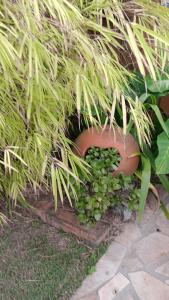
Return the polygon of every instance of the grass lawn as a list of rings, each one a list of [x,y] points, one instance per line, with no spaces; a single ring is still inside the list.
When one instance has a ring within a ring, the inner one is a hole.
[[[55,229],[34,219],[17,216],[12,222],[10,226],[6,226],[0,230],[0,300],[51,300],[49,299],[65,300],[70,299],[71,296],[80,285],[85,276],[94,271],[94,267],[99,258],[103,255],[107,247],[106,245],[102,245],[94,249],[87,247],[77,239],[69,234],[59,232]]]

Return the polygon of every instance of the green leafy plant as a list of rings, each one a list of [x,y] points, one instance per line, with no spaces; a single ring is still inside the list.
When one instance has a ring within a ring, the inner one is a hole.
[[[154,79],[156,70],[161,70],[165,65],[168,58],[168,53],[167,49],[169,44],[168,29],[168,10],[151,1],[140,0],[136,2],[132,1],[78,0],[73,1],[63,0],[26,0],[10,1],[0,0],[0,101],[0,191],[9,208],[13,209],[19,203],[25,204],[25,192],[28,186],[36,190],[42,186],[49,190],[52,186],[56,209],[59,196],[63,203],[65,193],[71,204],[70,189],[74,194],[74,188],[71,184],[71,176],[78,181],[79,171],[86,173],[86,168],[83,161],[74,155],[71,148],[72,142],[68,134],[71,116],[76,113],[79,119],[82,111],[87,126],[102,124],[99,108],[107,112],[107,120],[112,124],[119,121],[114,118],[118,108],[122,103],[122,117],[124,132],[126,131],[126,112],[128,111],[135,124],[140,143],[143,141],[150,142],[150,123],[141,104],[135,101],[129,96],[125,98],[125,92],[128,85],[128,78],[132,76],[119,57],[121,53],[132,53],[143,77],[147,68]],[[133,16],[133,18],[128,18],[128,13]],[[157,47],[152,47],[153,42]]]
[[[145,104],[147,106],[146,107],[150,108],[149,104],[150,105],[158,105],[159,99],[163,96],[165,96],[169,94],[169,78],[168,67],[166,67],[163,71],[156,74],[156,80],[153,79],[150,74],[147,74],[144,78],[142,75],[139,71],[135,71],[134,74],[134,78],[129,78],[130,86],[130,94],[133,98],[137,97],[140,102]]]
[[[113,177],[112,172],[117,168],[120,161],[120,157],[115,149],[105,149],[93,147],[88,150],[85,160],[90,167],[90,173],[89,179],[83,180],[83,184],[77,186],[77,190],[78,200],[76,203],[76,207],[78,212],[79,218],[82,223],[86,223],[90,224],[100,220],[102,216],[106,211],[110,207],[114,207],[126,202],[130,209],[134,209],[138,206],[139,192],[135,187],[135,184],[132,176],[125,176],[122,174],[116,177]]]
[[[169,174],[169,166],[167,163],[169,160],[169,120],[165,121],[166,131],[164,131],[158,135],[157,140],[158,151],[158,155],[155,160],[155,162],[156,170],[157,174]]]
[[[153,135],[152,146],[155,153],[155,165],[156,173],[159,174],[169,174],[169,168],[167,163],[166,165],[166,161],[168,161],[169,157],[169,120],[164,121],[164,116],[162,115],[158,106],[159,102],[159,99],[163,96],[169,95],[169,79],[167,79],[169,75],[166,71],[163,75],[162,73],[161,76],[158,80],[154,82],[150,77],[148,74],[145,79],[145,83],[144,83],[147,88],[147,92],[143,93],[139,98],[139,100],[145,103],[145,107],[148,109],[152,109],[156,115],[156,119],[154,116],[154,123],[155,131]]]
[[[142,148],[141,160],[142,162],[141,172],[137,171],[136,173],[141,181],[140,201],[139,206],[139,219],[141,220],[145,205],[149,189],[152,187],[150,182],[152,175],[158,176],[159,180],[167,191],[169,192],[169,181],[166,175],[169,174],[169,170],[167,162],[169,158],[168,152],[169,150],[169,121],[161,112],[159,106],[159,100],[161,97],[169,94],[169,78],[168,68],[164,72],[156,74],[158,80],[153,81],[149,73],[145,78],[137,71],[135,74],[135,79],[131,83],[133,97],[137,96],[137,101],[143,102],[144,107],[148,114],[152,116],[153,120],[153,126],[151,143],[148,145],[144,144]],[[136,131],[133,122],[130,122],[130,130],[136,137]],[[153,191],[158,199],[158,194],[154,187]],[[162,203],[162,208],[164,205]]]

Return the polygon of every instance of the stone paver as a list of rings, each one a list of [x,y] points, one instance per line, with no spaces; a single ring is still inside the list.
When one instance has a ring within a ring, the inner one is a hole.
[[[99,293],[100,300],[111,300],[115,298],[119,293],[121,291],[129,284],[129,280],[120,273],[118,273],[118,274],[102,287],[100,288],[98,293]]]
[[[122,262],[121,269],[122,270],[124,270],[122,271],[126,273],[129,272],[133,272],[139,270],[143,267],[143,265],[139,260],[137,257],[126,257],[126,259]]]
[[[135,300],[134,296],[132,296],[132,294],[126,289],[124,290],[122,291],[124,292],[122,292],[113,299],[115,300]]]
[[[165,217],[163,213],[159,211],[154,214],[154,210],[150,206],[146,208],[142,223],[137,225],[135,222],[129,222],[124,224],[124,227],[122,232],[112,243],[105,254],[99,261],[96,266],[96,272],[86,278],[71,300],[169,300],[169,222]],[[160,193],[160,199],[169,203],[169,196],[165,193],[161,187],[159,187]]]
[[[156,272],[161,274],[165,276],[168,276],[169,278],[169,261],[159,267],[155,270]]]
[[[136,223],[135,222],[135,226],[133,226],[133,223],[126,223],[125,228],[124,226],[124,231],[118,236],[115,238],[116,241],[125,246],[129,247],[133,242],[137,240],[141,237],[141,233],[139,228],[138,227]]]
[[[139,271],[141,272],[137,272],[129,274],[132,284],[134,287],[136,292],[141,300],[168,300],[169,298],[169,286],[168,286],[159,280],[155,278],[149,274],[143,271]]]
[[[169,254],[169,237],[166,236],[158,232],[154,232],[141,240],[141,241],[136,244],[135,249],[136,247],[136,252],[141,261],[146,264],[149,263],[151,263],[155,261],[168,254]]]

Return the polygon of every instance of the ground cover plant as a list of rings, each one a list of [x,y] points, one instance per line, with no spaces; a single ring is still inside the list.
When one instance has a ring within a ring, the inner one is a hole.
[[[108,208],[112,208],[124,205],[124,208],[128,206],[128,209],[137,209],[139,201],[139,190],[137,187],[136,179],[134,182],[134,176],[125,176],[121,173],[119,176],[113,177],[112,173],[116,170],[120,161],[120,156],[116,149],[111,148],[107,149],[104,149],[96,147],[93,147],[88,150],[85,160],[89,166],[90,175],[85,179],[83,179],[83,184],[77,186],[77,195],[78,199],[75,205],[77,209],[78,215],[81,222],[84,223],[91,224],[99,221]]]
[[[35,189],[42,185],[47,189],[52,187],[56,208],[57,206],[58,194],[63,202],[65,193],[71,204],[70,191],[75,192],[69,177],[78,178],[79,169],[85,171],[85,166],[82,160],[74,155],[71,149],[72,143],[67,131],[70,124],[70,117],[75,113],[79,119],[82,112],[86,125],[97,125],[101,124],[99,108],[107,112],[106,122],[113,124],[118,121],[115,117],[119,106],[122,112],[122,123],[125,134],[127,130],[127,114],[129,114],[135,125],[139,143],[150,141],[150,130],[151,123],[141,103],[126,95],[128,80],[132,75],[124,65],[119,58],[119,53],[131,53],[135,60],[142,75],[148,70],[155,81],[156,77],[155,70],[163,70],[168,59],[168,47],[169,43],[168,26],[169,21],[167,8],[162,7],[153,1],[116,1],[76,0],[72,1],[62,0],[24,0],[10,1],[0,0],[0,132],[0,191],[3,199],[11,211],[19,202],[25,205],[25,190],[28,185]],[[4,218],[1,213],[0,218]]]

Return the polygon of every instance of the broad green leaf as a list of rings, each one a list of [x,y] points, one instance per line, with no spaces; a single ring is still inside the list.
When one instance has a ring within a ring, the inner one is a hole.
[[[157,81],[152,84],[147,86],[149,91],[153,92],[154,93],[162,93],[168,91],[169,94],[169,80],[160,80],[158,81]]]
[[[159,177],[161,183],[166,191],[169,193],[169,180],[167,176],[162,174],[157,176]]]
[[[169,172],[169,138],[166,134],[165,132],[162,132],[157,138],[158,151],[158,155],[155,161],[156,169],[157,174],[168,174]],[[169,127],[169,119],[167,122]]]
[[[151,151],[147,145],[144,145],[144,155],[146,155],[150,160],[153,171],[156,172],[155,159]],[[167,176],[162,174],[161,175],[159,174],[158,173],[158,177],[165,190],[169,193],[169,180]]]
[[[151,171],[151,167],[150,160],[146,157],[142,155],[141,159],[142,161],[143,168],[142,169],[141,181],[140,198],[138,212],[138,217],[139,221],[141,221],[143,213],[145,207],[146,201],[148,194],[150,183]]]

